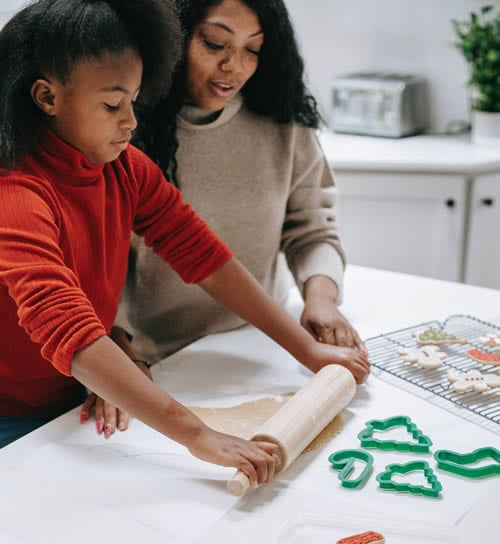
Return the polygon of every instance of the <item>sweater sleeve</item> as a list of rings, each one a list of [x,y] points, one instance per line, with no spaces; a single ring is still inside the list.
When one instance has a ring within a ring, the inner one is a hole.
[[[41,344],[41,355],[47,359],[62,373],[69,376],[74,353],[106,334],[105,328],[97,317],[91,304],[81,289],[77,277],[65,264],[62,252],[58,243],[59,235],[55,206],[51,205],[50,193],[42,187],[40,180],[12,175],[1,179],[2,195],[0,202],[0,282],[5,285],[10,296],[17,306],[19,322],[33,342]]]
[[[171,184],[166,181],[158,167],[138,150],[135,150],[135,165],[136,175],[139,182],[139,199],[134,222],[134,231],[140,236],[144,237],[145,244],[150,247],[172,267],[186,283],[198,283],[206,278],[231,258],[232,254],[228,247],[210,230],[208,226],[194,211],[190,205],[183,202],[181,192]]]
[[[314,131],[303,127],[297,127],[296,131],[292,185],[287,204],[287,208],[282,235],[282,249],[286,256],[289,267],[301,292],[307,279],[315,275],[321,275],[331,278],[337,285],[339,303],[342,299],[345,256],[338,232],[334,208],[336,197],[336,190],[331,172]]]

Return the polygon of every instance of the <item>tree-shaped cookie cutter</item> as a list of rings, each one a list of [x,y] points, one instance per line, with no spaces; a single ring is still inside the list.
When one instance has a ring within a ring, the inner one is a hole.
[[[369,453],[362,450],[354,449],[347,449],[345,450],[340,450],[330,455],[328,459],[334,469],[339,470],[338,477],[343,487],[354,489],[360,487],[369,477],[373,468],[374,460],[373,456]],[[356,460],[364,461],[366,465],[360,475],[356,478],[349,478],[354,468]]]
[[[403,464],[393,464],[387,465],[385,471],[377,475],[376,478],[379,483],[380,488],[405,493],[419,494],[431,497],[436,498],[442,490],[442,486],[431,468],[427,462],[418,460]],[[392,478],[394,474],[406,474],[417,471],[422,471],[431,487],[415,485],[408,483],[394,482]]]
[[[437,463],[439,469],[457,474],[464,477],[473,479],[486,477],[500,475],[500,451],[493,447],[481,447],[472,452],[463,454],[449,450],[439,450],[435,452],[434,457]],[[470,465],[489,458],[495,462],[485,466],[474,467]]]
[[[383,450],[395,450],[403,452],[428,453],[432,443],[431,439],[427,436],[412,422],[411,417],[400,415],[381,420],[370,420],[365,423],[366,427],[357,435],[362,447],[370,449],[375,448]],[[381,440],[373,438],[374,431],[385,431],[397,427],[405,427],[416,442],[405,442],[393,440]]]

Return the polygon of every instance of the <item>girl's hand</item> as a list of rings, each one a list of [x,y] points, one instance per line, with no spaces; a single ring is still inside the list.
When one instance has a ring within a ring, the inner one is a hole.
[[[338,364],[348,369],[353,375],[357,383],[360,384],[364,382],[370,371],[370,364],[366,353],[357,349],[345,347],[340,347],[322,343],[312,340],[306,361],[303,361],[305,365],[314,372],[318,372],[320,369],[329,364]]]
[[[252,486],[271,481],[275,474],[281,467],[280,451],[278,445],[272,443],[250,441],[215,431],[205,426],[188,447],[191,454],[203,460],[223,466],[234,467],[246,474]]]
[[[128,413],[118,409],[114,406],[92,392],[90,392],[81,409],[80,416],[80,423],[87,421],[93,412],[95,413],[96,429],[98,434],[103,434],[105,438],[109,438],[114,433],[117,428],[121,431],[125,431],[128,427],[129,421],[129,417]],[[152,380],[152,376],[149,368],[144,363],[136,362],[136,364],[143,372],[147,376]]]

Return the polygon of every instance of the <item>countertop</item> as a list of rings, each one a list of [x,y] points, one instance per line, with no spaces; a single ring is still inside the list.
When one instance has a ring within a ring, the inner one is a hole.
[[[395,171],[474,175],[500,171],[500,147],[483,147],[472,144],[469,136],[448,136],[420,135],[396,139],[340,134],[325,130],[320,133],[320,141],[328,161],[335,171],[378,171],[391,172]]]
[[[500,436],[385,381],[374,371],[342,415],[344,430],[321,449],[300,456],[290,468],[274,480],[239,499],[229,495],[224,487],[234,470],[204,463],[192,457],[184,448],[134,420],[129,430],[106,440],[96,435],[93,424],[79,425],[77,408],[1,450],[0,544],[116,543],[171,544],[256,544],[332,543],[344,536],[369,530],[385,533],[387,544],[495,544],[499,541],[496,519],[500,495],[499,477],[471,481],[435,469],[444,489],[439,499],[379,490],[375,477],[389,463],[415,460],[415,454],[373,451],[376,470],[362,489],[344,489],[327,463],[328,454],[340,449],[360,447],[357,435],[367,420],[402,414],[409,415],[434,442],[432,451],[443,448],[466,452],[484,446],[500,446]],[[263,396],[297,390],[309,380],[311,374],[259,331],[249,326],[201,339],[154,366],[155,381],[187,405],[226,406]],[[500,323],[500,291],[349,265],[346,274],[344,311],[364,339],[431,320],[442,320],[452,314],[469,314],[493,323]],[[292,290],[286,308],[298,317],[301,304],[296,290]]]

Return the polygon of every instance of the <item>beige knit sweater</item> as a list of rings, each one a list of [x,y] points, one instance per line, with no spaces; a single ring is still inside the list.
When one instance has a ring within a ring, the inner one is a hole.
[[[266,289],[279,301],[283,300],[290,286],[290,274],[280,253],[284,254],[289,267],[299,288],[312,275],[326,275],[336,282],[341,297],[344,260],[334,213],[335,189],[330,170],[320,148],[314,131],[294,124],[281,125],[251,113],[243,106],[241,96],[236,96],[216,119],[204,124],[195,124],[196,110],[185,107],[178,117],[178,177],[184,197]],[[198,286],[184,284],[176,274],[138,238],[133,238],[128,275],[117,323],[130,331],[134,337],[134,347],[141,356],[157,361],[202,336],[235,328],[244,322],[217,303]]]

